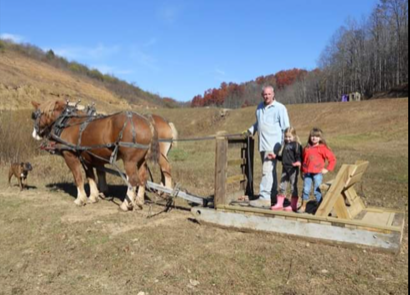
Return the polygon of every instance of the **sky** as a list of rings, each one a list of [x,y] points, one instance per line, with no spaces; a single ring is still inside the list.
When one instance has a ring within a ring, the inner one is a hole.
[[[339,28],[352,19],[360,21],[369,16],[379,0],[133,0],[0,0],[0,38],[12,40],[17,43],[29,43],[46,51],[51,50],[70,61],[75,61],[138,86],[144,90],[180,101],[190,101],[195,95],[203,95],[206,90],[219,87],[222,82],[243,83],[284,70],[296,68],[311,70],[316,69],[321,54]]]

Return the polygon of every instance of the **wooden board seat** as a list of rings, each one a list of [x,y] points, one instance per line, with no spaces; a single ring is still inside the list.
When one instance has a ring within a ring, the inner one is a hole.
[[[325,217],[332,213],[334,213],[339,218],[350,220],[354,219],[358,215],[366,208],[364,203],[357,193],[354,187],[357,183],[359,183],[368,167],[369,162],[365,161],[358,161],[354,164],[349,165],[343,164],[335,179],[325,183],[320,187],[324,195],[323,200],[316,213],[316,215]]]

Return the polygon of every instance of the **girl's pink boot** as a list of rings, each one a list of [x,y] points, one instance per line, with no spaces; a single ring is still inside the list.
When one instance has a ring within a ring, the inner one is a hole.
[[[283,206],[285,199],[286,198],[285,195],[278,195],[277,197],[277,201],[276,205],[272,206],[271,209],[273,211],[282,211],[284,209]]]

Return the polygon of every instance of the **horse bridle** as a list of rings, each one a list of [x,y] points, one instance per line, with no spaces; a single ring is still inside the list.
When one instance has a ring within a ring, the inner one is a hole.
[[[32,113],[32,118],[35,122],[34,124],[34,128],[37,134],[41,137],[43,137],[44,134],[46,134],[47,129],[49,129],[49,132],[47,132],[49,134],[52,126],[48,126],[42,129],[40,127],[40,121],[42,113],[43,112],[39,109],[38,109]]]

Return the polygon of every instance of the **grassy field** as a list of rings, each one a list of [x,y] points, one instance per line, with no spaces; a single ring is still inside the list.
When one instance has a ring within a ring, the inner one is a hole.
[[[189,211],[178,209],[149,218],[154,214],[162,211],[163,207],[148,204],[142,212],[120,213],[117,206],[127,190],[120,180],[110,177],[110,195],[115,197],[113,202],[104,201],[78,209],[73,203],[76,192],[69,170],[60,158],[40,153],[25,153],[25,159],[33,163],[34,171],[29,177],[30,189],[22,192],[15,186],[7,188],[8,162],[0,164],[0,295],[19,294],[224,294],[281,294],[285,295],[319,294],[345,294],[408,294],[408,220],[402,249],[399,255],[382,254],[375,251],[313,243],[281,236],[257,233],[243,233],[198,224],[192,221]],[[311,127],[318,126],[325,130],[328,142],[338,158],[337,171],[343,163],[353,163],[358,159],[370,161],[370,166],[358,191],[368,205],[390,207],[408,211],[408,99],[396,99],[341,104],[297,105],[288,107],[292,122],[304,143]],[[215,147],[213,142],[181,143],[170,154],[174,180],[191,193],[206,196],[212,194],[215,162]],[[156,110],[160,114],[174,122],[183,138],[211,135],[219,131],[238,133],[248,128],[254,121],[254,108],[227,112],[223,117],[218,109]],[[260,179],[260,164],[257,157],[255,187]],[[30,131],[30,120],[18,124]],[[1,138],[1,145],[9,144],[6,138]],[[154,168],[155,179],[159,172]],[[325,178],[333,178],[334,172]]]

